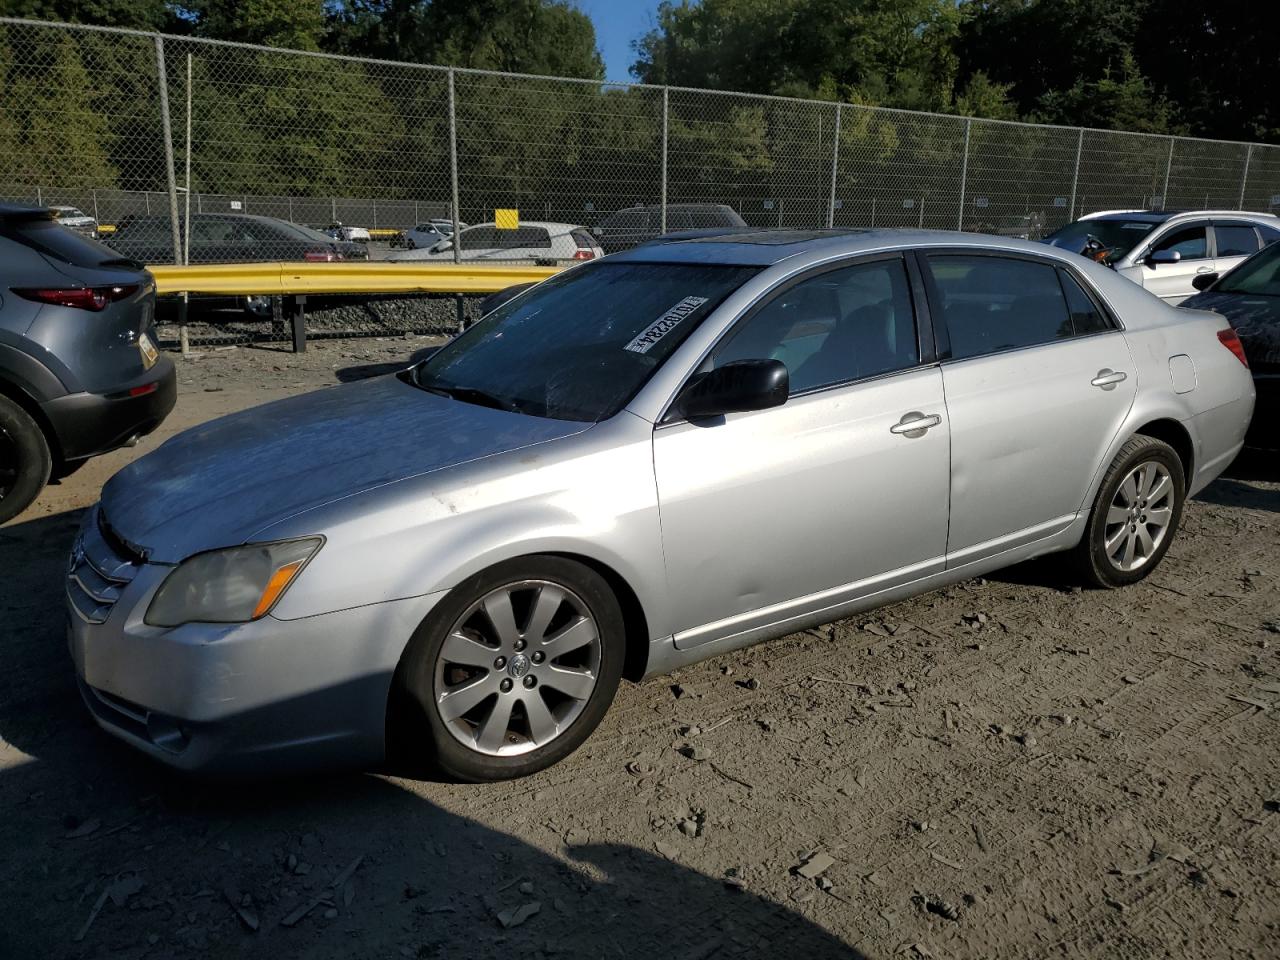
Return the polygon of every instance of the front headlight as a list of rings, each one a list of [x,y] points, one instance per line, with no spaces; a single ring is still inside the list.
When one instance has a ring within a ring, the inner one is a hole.
[[[166,578],[155,595],[144,618],[146,623],[155,626],[172,627],[191,622],[240,623],[258,619],[267,614],[323,543],[319,537],[272,543],[253,544],[195,555],[182,562]]]

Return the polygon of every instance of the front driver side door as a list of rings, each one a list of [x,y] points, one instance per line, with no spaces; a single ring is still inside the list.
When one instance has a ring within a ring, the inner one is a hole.
[[[676,647],[686,648],[824,610],[846,600],[942,569],[947,534],[949,442],[941,375],[933,360],[931,335],[922,353],[913,305],[912,286],[902,255],[829,266],[782,286],[736,323],[699,370],[742,359],[780,359],[790,371],[790,395],[784,406],[694,422],[682,419],[658,424],[654,434],[654,459]]]
[[[1170,304],[1175,305],[1195,293],[1193,282],[1195,275],[1215,272],[1215,264],[1209,244],[1207,222],[1198,221],[1177,226],[1155,238],[1148,251],[1148,255],[1160,251],[1178,252],[1180,259],[1173,263],[1142,263],[1131,269],[1139,271],[1143,287]]]

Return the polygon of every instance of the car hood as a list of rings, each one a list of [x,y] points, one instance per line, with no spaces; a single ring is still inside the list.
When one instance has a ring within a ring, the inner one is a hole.
[[[332,501],[404,479],[581,432],[591,424],[538,418],[475,405],[429,393],[389,375],[281,400],[215,420],[183,432],[116,474],[104,487],[100,506],[110,529],[156,562],[175,562],[200,551],[244,542],[264,527]]]
[[[1238,334],[1254,372],[1280,372],[1280,298],[1248,294],[1208,291],[1184,300],[1180,306],[1215,312],[1226,318]]]

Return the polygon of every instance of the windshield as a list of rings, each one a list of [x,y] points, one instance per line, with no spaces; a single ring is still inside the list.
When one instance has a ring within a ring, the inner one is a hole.
[[[1083,249],[1088,238],[1092,235],[1103,244],[1110,259],[1116,260],[1128,253],[1149,233],[1158,225],[1154,222],[1122,219],[1098,219],[1075,221],[1046,236],[1044,243],[1077,252]]]
[[[523,413],[557,419],[594,422],[608,418],[620,410],[694,328],[730,294],[755,273],[759,268],[696,264],[600,263],[560,273],[493,311],[414,370],[413,381],[420,387]]]
[[[1280,297],[1280,244],[1272,244],[1233,270],[1223,278],[1212,288],[1213,292],[1219,292]]]

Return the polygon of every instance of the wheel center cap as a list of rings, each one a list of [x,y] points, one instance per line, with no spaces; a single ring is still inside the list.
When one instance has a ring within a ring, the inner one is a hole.
[[[530,661],[528,657],[520,652],[511,657],[507,666],[507,671],[511,677],[518,679],[522,677],[528,673],[530,669]]]

